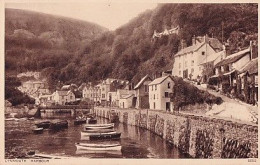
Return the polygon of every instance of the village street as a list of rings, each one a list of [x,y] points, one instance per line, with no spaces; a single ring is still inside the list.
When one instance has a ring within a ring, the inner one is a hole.
[[[203,85],[205,84],[199,85],[198,85],[188,82],[191,84],[197,87],[198,89],[206,91],[213,95],[217,97],[221,97],[222,98],[224,102],[220,105],[213,105],[212,110],[209,111],[204,114],[207,116],[216,116],[222,118],[228,118],[231,120],[237,121],[241,121],[253,123],[258,123],[258,108],[259,107],[248,104],[247,104],[235,99],[232,99],[218,92],[205,88],[207,87]]]

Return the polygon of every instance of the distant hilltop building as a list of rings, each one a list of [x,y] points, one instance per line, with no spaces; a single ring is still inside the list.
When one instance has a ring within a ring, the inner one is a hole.
[[[178,25],[177,27],[167,30],[166,28],[163,32],[159,33],[155,30],[153,35],[153,39],[157,38],[161,38],[163,36],[167,36],[173,34],[177,34],[178,35],[180,27]]]

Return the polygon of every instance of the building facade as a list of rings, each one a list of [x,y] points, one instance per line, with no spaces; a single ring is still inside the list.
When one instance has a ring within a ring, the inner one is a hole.
[[[175,54],[174,59],[174,63],[172,71],[172,75],[184,78],[187,78],[195,80],[200,80],[202,76],[203,67],[199,64],[208,59],[210,55],[214,54],[219,51],[221,51],[222,47],[221,43],[216,39],[214,38],[210,38],[206,36],[202,37],[194,37],[192,41],[192,45],[188,47],[184,48],[183,45],[181,50]]]
[[[152,79],[147,75],[141,79],[134,88],[136,95],[136,104],[135,102],[136,106],[135,107],[139,109],[139,108],[144,109],[148,109],[149,107],[149,88],[148,84],[152,82]]]
[[[156,79],[149,83],[149,105],[150,109],[161,110],[169,111],[173,111],[174,107],[173,103],[170,100],[170,96],[173,91],[174,81],[172,77],[168,75]]]
[[[72,102],[76,101],[75,94],[73,92],[69,91],[57,91],[59,90],[55,91],[52,95],[53,100],[55,104],[62,105],[66,105],[64,104],[68,102]]]

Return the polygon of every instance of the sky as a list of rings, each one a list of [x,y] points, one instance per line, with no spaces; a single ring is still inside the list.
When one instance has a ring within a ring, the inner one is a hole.
[[[110,30],[114,30],[122,25],[123,25],[133,18],[137,16],[141,13],[148,9],[154,9],[158,4],[150,2],[143,3],[145,2],[112,2],[106,1],[104,2],[99,2],[77,3],[73,2],[69,3],[50,3],[52,2],[44,3],[5,3],[5,7],[8,8],[22,9],[40,12],[44,13],[57,15],[74,18],[87,21],[89,22],[93,22],[109,29]]]

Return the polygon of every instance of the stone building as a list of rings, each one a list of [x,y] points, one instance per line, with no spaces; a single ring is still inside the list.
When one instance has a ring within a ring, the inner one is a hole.
[[[66,102],[72,102],[76,101],[75,94],[73,92],[69,91],[57,91],[59,90],[55,91],[52,95],[53,100],[55,104],[64,105],[65,105]]]

